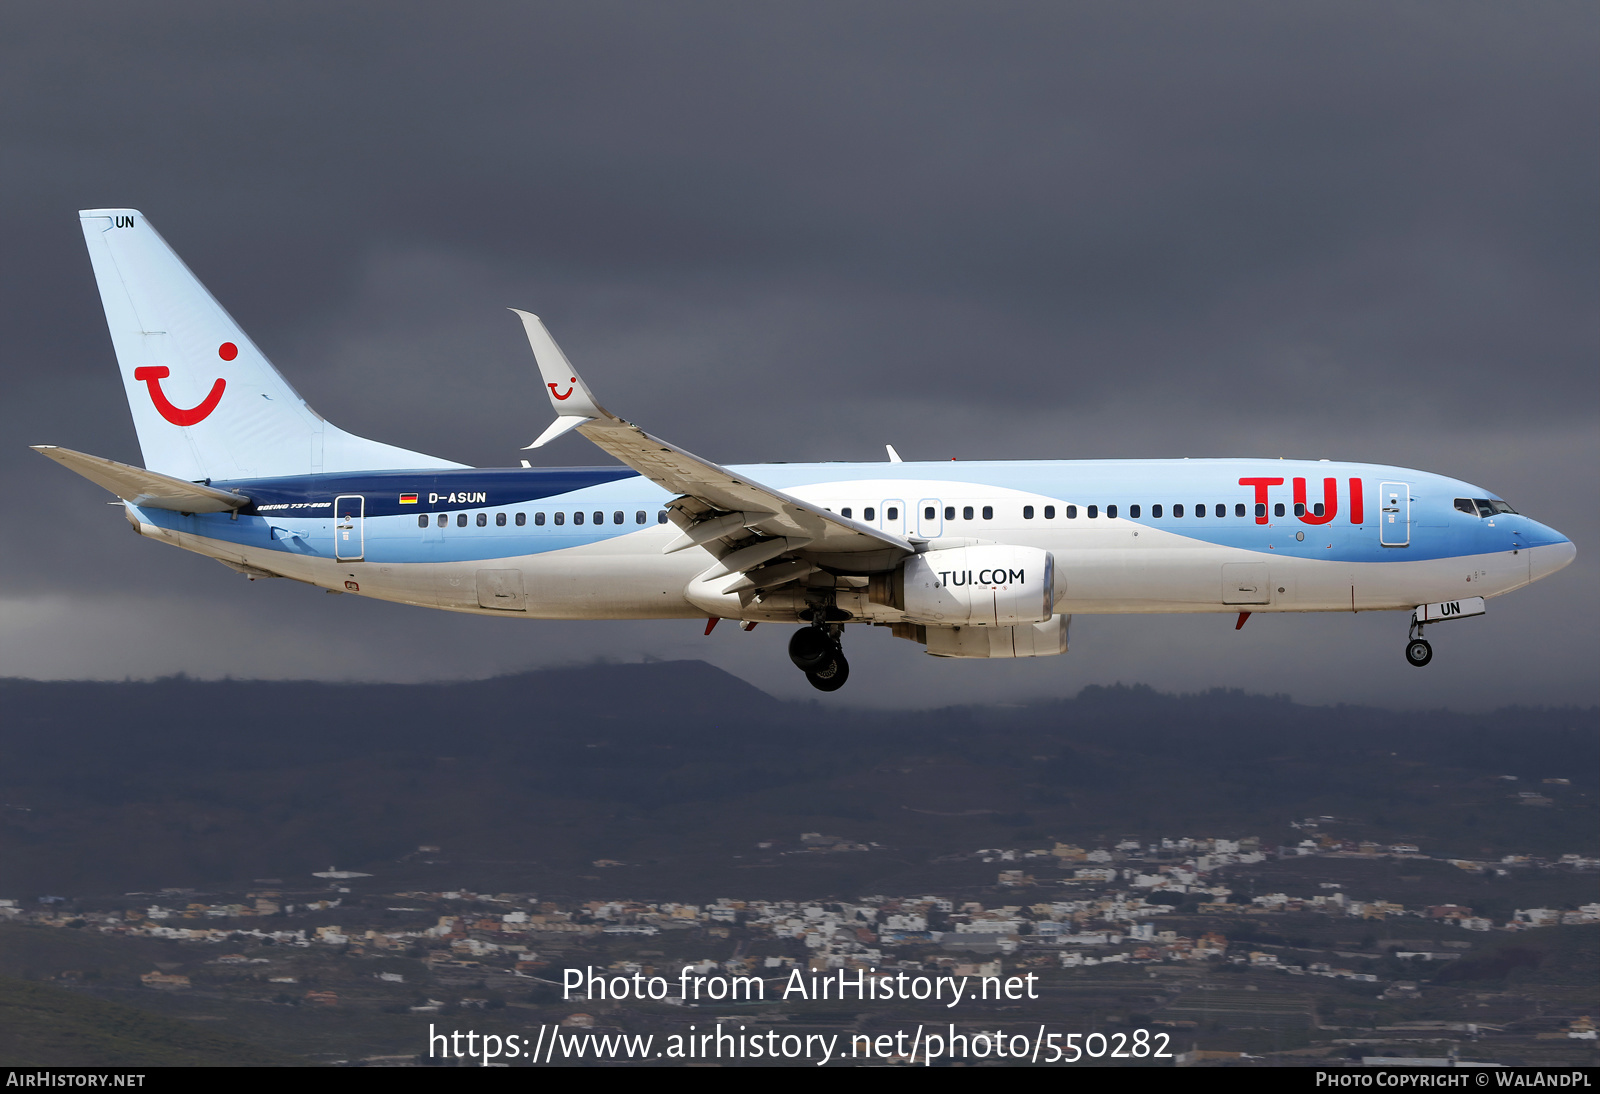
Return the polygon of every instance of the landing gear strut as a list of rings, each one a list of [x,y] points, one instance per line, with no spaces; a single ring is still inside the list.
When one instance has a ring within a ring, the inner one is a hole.
[[[812,686],[822,691],[831,692],[840,689],[848,679],[849,665],[842,652],[840,641],[842,625],[819,621],[795,631],[789,643],[789,654],[794,664],[804,672]]]
[[[1415,667],[1423,667],[1430,663],[1433,653],[1431,644],[1422,637],[1423,625],[1417,622],[1414,616],[1406,648],[1406,660]]]

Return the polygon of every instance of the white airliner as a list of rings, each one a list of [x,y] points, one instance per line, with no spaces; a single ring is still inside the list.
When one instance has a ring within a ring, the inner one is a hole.
[[[205,555],[254,578],[285,577],[338,592],[454,611],[545,619],[704,619],[797,624],[788,653],[819,690],[836,690],[849,675],[840,640],[846,624],[878,625],[943,657],[1012,658],[1064,654],[1072,613],[1237,613],[1237,628],[1254,612],[1412,612],[1405,656],[1421,667],[1433,656],[1422,630],[1435,622],[1483,614],[1485,601],[1549,575],[1574,560],[1574,544],[1482,488],[1436,474],[1372,464],[1249,458],[941,463],[890,462],[718,466],[655,437],[603,408],[535,315],[518,311],[557,417],[531,449],[576,429],[621,465],[593,467],[477,469],[348,434],[313,412],[136,209],[95,209],[79,214],[146,467],[140,468],[50,445],[37,450],[121,497],[127,518],[141,535]]]

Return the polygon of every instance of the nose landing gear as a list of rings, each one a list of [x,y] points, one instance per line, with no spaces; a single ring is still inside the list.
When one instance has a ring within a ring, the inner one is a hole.
[[[1422,637],[1423,631],[1423,625],[1413,616],[1405,652],[1407,661],[1415,667],[1423,667],[1429,664],[1433,655],[1431,644]]]
[[[849,665],[842,652],[840,641],[841,626],[837,623],[818,622],[798,630],[792,635],[789,645],[789,654],[794,664],[804,672],[812,686],[822,691],[831,692],[840,689],[848,679]]]

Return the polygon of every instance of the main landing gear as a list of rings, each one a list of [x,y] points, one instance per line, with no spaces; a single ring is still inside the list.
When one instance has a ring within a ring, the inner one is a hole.
[[[1423,625],[1417,622],[1414,616],[1405,650],[1407,662],[1416,667],[1424,667],[1430,663],[1433,655],[1431,644],[1422,637]]]
[[[826,692],[836,691],[844,685],[849,675],[849,665],[842,652],[840,641],[842,627],[839,623],[817,622],[795,631],[789,643],[789,654],[794,664],[804,672],[813,687]]]

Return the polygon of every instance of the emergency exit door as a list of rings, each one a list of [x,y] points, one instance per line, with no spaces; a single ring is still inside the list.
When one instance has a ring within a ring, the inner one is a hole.
[[[340,495],[334,501],[334,558],[340,561],[360,561],[364,556],[364,497],[360,495]]]

